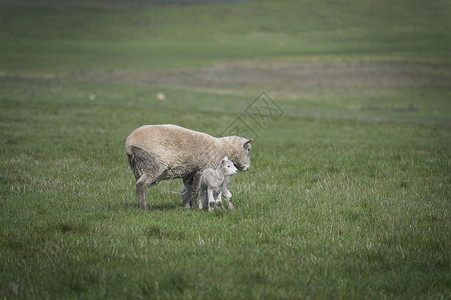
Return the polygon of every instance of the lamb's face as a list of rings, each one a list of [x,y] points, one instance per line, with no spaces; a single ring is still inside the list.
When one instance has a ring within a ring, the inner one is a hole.
[[[252,139],[243,139],[237,150],[238,150],[238,154],[235,158],[234,165],[241,171],[248,171],[250,167],[250,155],[251,145]]]
[[[233,175],[237,173],[238,172],[237,168],[234,165],[232,161],[230,161],[227,157],[223,157],[225,158],[221,161],[221,166],[224,176]]]

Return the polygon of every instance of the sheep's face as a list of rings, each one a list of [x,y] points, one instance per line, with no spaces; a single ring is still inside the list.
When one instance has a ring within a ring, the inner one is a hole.
[[[251,145],[252,139],[243,139],[240,146],[239,147],[237,155],[234,161],[235,166],[241,171],[248,171],[250,167],[250,155]]]
[[[221,165],[222,171],[225,176],[237,174],[237,169],[234,165],[232,161],[231,161],[226,157],[224,157],[221,162]]]

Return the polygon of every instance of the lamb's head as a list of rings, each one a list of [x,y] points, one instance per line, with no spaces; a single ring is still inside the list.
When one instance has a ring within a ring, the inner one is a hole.
[[[233,162],[229,160],[227,156],[226,156],[221,160],[220,167],[220,168],[224,176],[233,175],[237,173],[238,172],[236,167],[234,166]]]
[[[239,171],[248,171],[250,167],[250,154],[252,139],[249,139],[233,136],[229,137],[225,137],[226,145],[227,148],[225,152],[227,153],[231,160]]]

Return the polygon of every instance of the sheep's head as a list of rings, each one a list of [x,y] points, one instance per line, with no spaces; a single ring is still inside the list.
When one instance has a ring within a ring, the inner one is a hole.
[[[233,175],[237,173],[237,169],[234,165],[232,161],[229,160],[227,156],[225,156],[221,161],[220,165],[223,173],[225,176],[229,175]]]
[[[230,154],[231,158],[230,158],[239,171],[248,171],[250,167],[250,154],[252,139],[240,138],[239,138],[235,140],[233,147],[233,153]]]

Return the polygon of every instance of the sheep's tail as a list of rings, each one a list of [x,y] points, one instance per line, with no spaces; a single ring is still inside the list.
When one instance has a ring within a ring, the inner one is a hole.
[[[130,167],[134,174],[136,180],[140,179],[144,173],[150,178],[154,179],[157,184],[159,180],[158,176],[160,176],[162,172],[157,158],[154,154],[136,146],[131,146],[127,148],[127,152],[128,160]]]
[[[134,175],[136,180],[138,180],[142,175],[142,171],[141,173],[137,165],[136,160],[134,156],[132,151],[131,150],[129,154],[127,150],[127,155],[129,164],[132,171]]]

